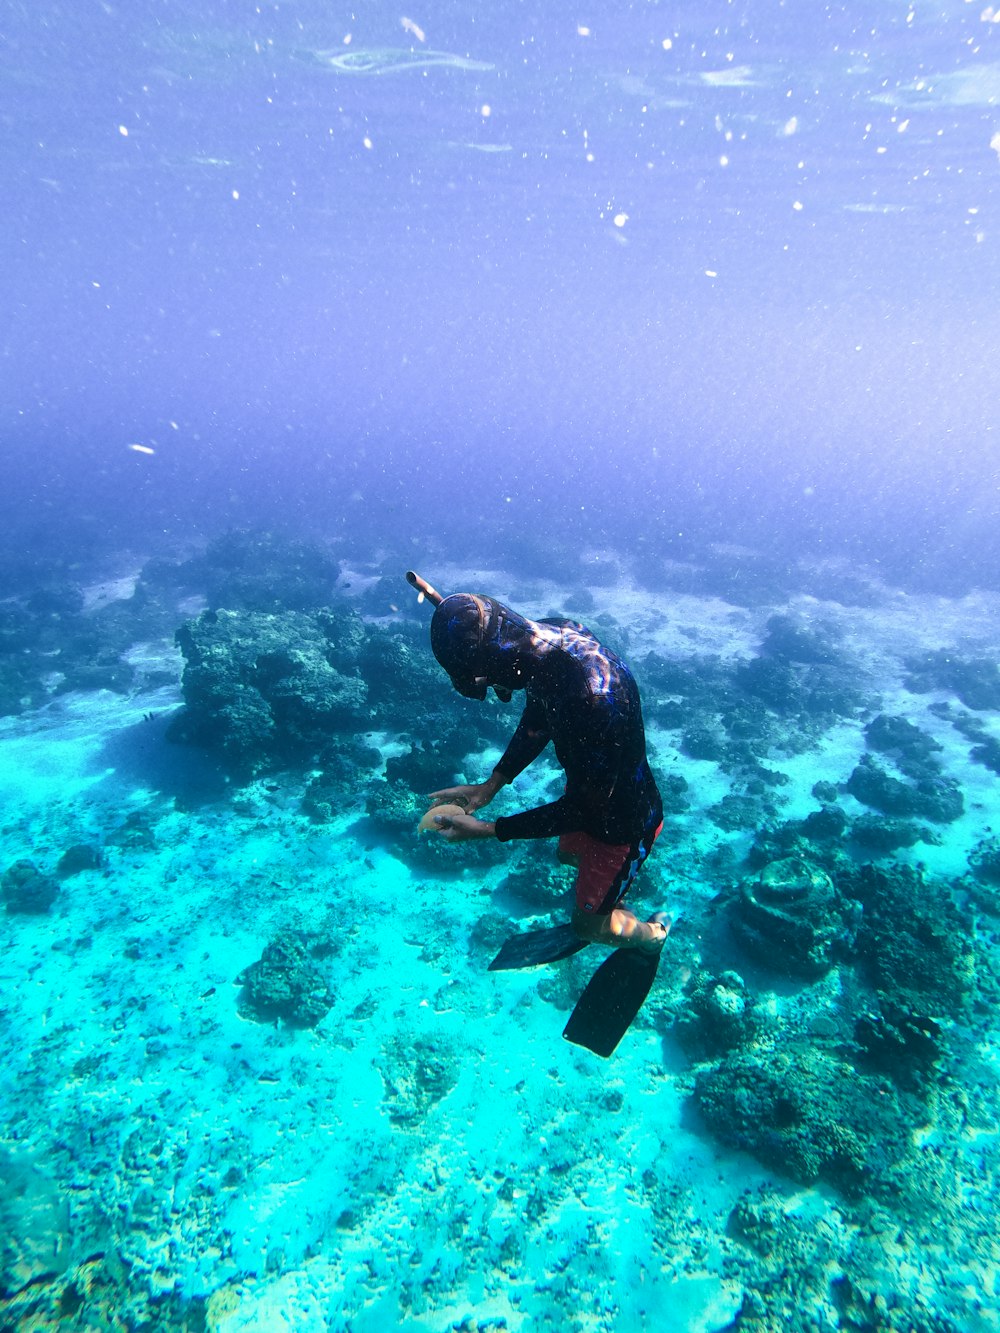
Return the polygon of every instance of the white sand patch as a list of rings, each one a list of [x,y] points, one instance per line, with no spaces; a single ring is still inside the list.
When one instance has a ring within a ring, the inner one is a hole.
[[[141,570],[141,566],[130,572],[113,579],[103,580],[83,588],[84,604],[84,612],[94,612],[116,601],[128,600],[133,597]]]

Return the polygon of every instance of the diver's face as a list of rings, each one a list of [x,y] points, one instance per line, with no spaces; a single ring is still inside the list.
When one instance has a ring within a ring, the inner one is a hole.
[[[491,685],[498,699],[502,702],[506,703],[510,702],[512,695],[512,688],[493,682],[487,676],[476,676],[460,680],[451,676],[451,682],[454,688],[465,697],[480,701],[484,701]],[[522,688],[525,682],[521,681],[514,688]]]
[[[454,688],[464,697],[484,702],[487,693],[488,683],[486,677],[478,676],[459,679],[451,676],[451,682]]]

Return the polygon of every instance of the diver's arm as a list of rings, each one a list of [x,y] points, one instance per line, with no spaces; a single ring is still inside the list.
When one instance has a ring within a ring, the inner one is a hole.
[[[451,842],[495,838],[495,824],[490,821],[481,821],[468,814],[434,815],[434,821],[438,828],[442,837]]]
[[[462,784],[435,791],[429,794],[429,799],[432,803],[451,802],[463,805],[469,814],[487,805],[509,780],[496,767],[489,778],[478,784]]]
[[[499,816],[496,822],[496,836],[500,842],[551,837],[578,830],[581,826],[581,817],[578,810],[563,797],[554,802],[509,816]]]
[[[551,739],[551,735],[544,705],[537,699],[529,696],[517,727],[503,755],[497,765],[493,775],[501,774],[505,783],[511,782],[539,756]]]

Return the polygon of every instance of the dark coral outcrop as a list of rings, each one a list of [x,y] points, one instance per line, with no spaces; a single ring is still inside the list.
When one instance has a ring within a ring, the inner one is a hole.
[[[240,1008],[247,1016],[266,1021],[282,1020],[295,1027],[313,1027],[323,1018],[333,1005],[335,998],[322,971],[314,960],[314,954],[329,952],[325,942],[311,942],[299,932],[285,932],[277,936],[264,947],[261,958],[243,970],[236,979],[243,986]]]
[[[0,892],[8,912],[14,914],[42,915],[48,912],[59,893],[59,884],[55,878],[43,872],[29,859],[21,859],[10,865],[0,878]]]
[[[346,616],[327,611],[313,615],[292,611],[272,615],[255,612],[209,611],[178,629],[176,637],[186,663],[181,683],[186,707],[170,727],[169,738],[217,749],[235,764],[251,771],[318,752],[338,732],[352,733],[370,724],[366,684],[357,671],[357,651],[364,638],[363,627]]]
[[[910,1146],[910,1124],[898,1094],[888,1080],[859,1073],[834,1056],[818,1048],[796,1051],[732,1052],[712,1068],[699,1071],[695,1083],[695,1102],[717,1135],[729,1145],[752,1153],[765,1164],[805,1183],[824,1181],[855,1197],[882,1189],[888,1169],[905,1158]]]
[[[903,781],[894,777],[868,754],[862,756],[846,784],[849,793],[862,803],[885,814],[902,819],[921,818],[937,823],[949,823],[959,818],[965,809],[960,787],[954,779],[943,777],[923,777],[914,782]]]
[[[904,660],[907,673],[905,680],[906,688],[915,693],[925,693],[937,690],[946,690],[954,693],[965,706],[976,711],[1000,710],[1000,666],[994,658],[963,658],[953,650],[940,649]]]

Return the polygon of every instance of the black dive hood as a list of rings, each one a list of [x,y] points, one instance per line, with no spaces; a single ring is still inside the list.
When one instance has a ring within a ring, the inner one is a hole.
[[[406,579],[418,592],[420,600],[428,599],[435,608],[431,624],[431,646],[436,659],[448,674],[455,689],[466,697],[483,700],[490,686],[502,702],[510,702],[513,690],[523,684],[520,649],[530,638],[530,626],[526,620],[495,599],[475,594],[459,593],[444,597],[413,571],[407,571]]]

